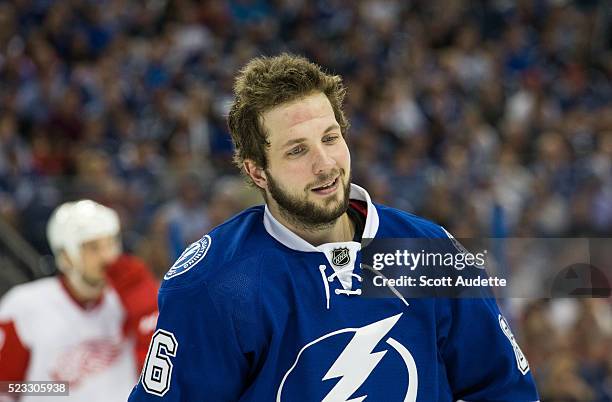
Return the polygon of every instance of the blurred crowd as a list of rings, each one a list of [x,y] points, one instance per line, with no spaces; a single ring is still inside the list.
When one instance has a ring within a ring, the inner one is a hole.
[[[225,121],[232,95],[232,79],[238,68],[254,56],[285,51],[302,54],[343,77],[348,89],[346,102],[354,181],[368,189],[375,201],[414,212],[442,224],[458,237],[520,237],[611,236],[612,224],[612,20],[609,3],[593,0],[485,1],[403,0],[323,1],[293,0],[172,1],[70,0],[16,0],[0,3],[0,214],[43,254],[49,252],[43,230],[51,210],[64,200],[89,196],[120,211],[127,248],[143,256],[159,274],[164,272],[184,246],[244,207],[261,202],[254,191],[245,187],[231,163],[232,147]],[[559,339],[551,339],[548,321],[538,316],[552,315],[553,305],[536,303],[524,310],[524,342],[539,383],[564,383],[566,394],[551,394],[550,400],[612,400],[612,329],[603,325],[600,338],[589,350],[576,346],[585,336],[586,324],[556,330]],[[572,399],[572,395],[591,395],[590,399]],[[589,304],[575,304],[574,308],[594,308]]]

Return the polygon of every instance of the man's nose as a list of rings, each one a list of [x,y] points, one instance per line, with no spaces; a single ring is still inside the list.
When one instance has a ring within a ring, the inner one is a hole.
[[[331,156],[328,152],[323,146],[320,146],[315,149],[314,155],[313,166],[313,173],[317,175],[328,172],[335,167],[336,163],[335,159],[331,157]]]

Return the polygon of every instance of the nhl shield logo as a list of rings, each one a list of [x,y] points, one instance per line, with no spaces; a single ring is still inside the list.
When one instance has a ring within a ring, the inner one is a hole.
[[[343,248],[338,248],[333,250],[332,253],[332,263],[337,266],[343,266],[347,265],[350,261],[350,256],[349,249],[345,247],[341,247]]]

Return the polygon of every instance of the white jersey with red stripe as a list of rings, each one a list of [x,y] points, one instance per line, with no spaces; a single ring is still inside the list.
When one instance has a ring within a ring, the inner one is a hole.
[[[100,300],[94,305],[85,307],[76,302],[70,295],[59,277],[52,277],[13,287],[0,302],[0,353],[5,355],[0,357],[3,364],[8,363],[11,367],[0,371],[2,380],[47,381],[68,381],[70,397],[46,397],[45,401],[62,400],[85,401],[89,402],[102,401],[109,402],[126,400],[132,387],[137,380],[137,364],[134,354],[134,339],[125,336],[124,326],[126,314],[116,291],[110,286],[106,288]],[[19,401],[24,402],[39,400],[36,396],[24,396]],[[24,367],[21,374],[19,367]]]

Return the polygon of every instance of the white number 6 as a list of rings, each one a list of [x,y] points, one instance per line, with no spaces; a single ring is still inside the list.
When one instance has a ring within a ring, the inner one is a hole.
[[[175,357],[178,347],[178,343],[174,335],[170,332],[158,328],[152,337],[146,360],[143,369],[141,381],[146,392],[159,396],[164,396],[170,388],[170,383],[173,366],[170,357]]]
[[[498,316],[499,323],[502,330],[510,342],[513,348],[515,355],[518,368],[520,372],[524,375],[528,372],[530,368],[527,360],[510,329],[509,325],[503,316],[500,313]]]

